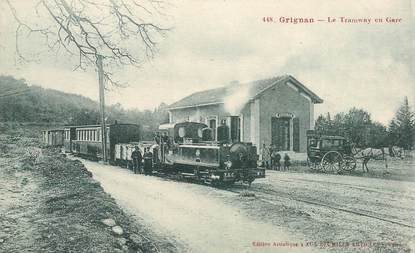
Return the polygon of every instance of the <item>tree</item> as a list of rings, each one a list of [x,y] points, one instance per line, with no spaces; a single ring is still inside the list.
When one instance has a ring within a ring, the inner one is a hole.
[[[387,128],[383,125],[378,122],[373,122],[369,128],[368,137],[367,141],[370,147],[379,148],[387,146],[389,146],[388,139],[388,135]]]
[[[363,109],[351,108],[347,113],[339,112],[332,117],[328,112],[326,116],[320,115],[317,119],[315,128],[317,132],[327,135],[339,135],[346,138],[360,147],[381,147],[387,145],[387,131],[385,126],[377,122],[373,122],[369,113]]]
[[[332,134],[333,129],[331,120],[330,113],[327,113],[326,116],[322,115],[318,116],[318,117],[315,124],[315,130],[320,133],[330,135],[328,134]]]
[[[371,146],[372,143],[369,143],[370,126],[372,126],[372,122],[371,117],[369,113],[362,109],[352,108],[344,117],[344,121],[345,137],[347,138],[358,146],[363,147],[367,146]]]
[[[33,18],[26,20],[21,16],[15,7],[16,3],[11,0],[4,0],[17,24],[15,32],[16,54],[20,60],[25,61],[29,60],[21,49],[21,42],[27,41],[27,37],[35,34],[40,36],[44,39],[49,50],[65,56],[74,56],[78,58],[75,69],[79,68],[84,69],[89,66],[95,67],[98,56],[102,56],[106,64],[105,78],[108,82],[120,86],[112,77],[111,66],[130,65],[139,66],[147,60],[153,57],[157,49],[157,44],[169,29],[161,26],[157,20],[163,15],[162,11],[166,5],[162,0],[102,0],[98,1],[90,0],[40,0],[34,1],[34,9],[37,19]]]
[[[399,108],[394,118],[389,125],[389,139],[391,140],[392,144],[397,145],[406,149],[410,149],[413,147],[414,135],[414,124],[415,126],[414,118],[414,114],[411,109],[409,105],[408,99],[409,98],[405,97],[403,103]]]

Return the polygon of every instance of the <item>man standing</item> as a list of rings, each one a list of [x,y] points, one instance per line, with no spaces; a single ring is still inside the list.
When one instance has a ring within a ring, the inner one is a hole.
[[[284,170],[288,171],[291,164],[290,159],[290,158],[287,153],[285,153],[284,158]]]
[[[152,164],[153,156],[149,149],[150,148],[146,148],[144,154],[144,174],[147,175],[151,175],[152,173]]]
[[[141,165],[142,157],[141,152],[140,152],[138,147],[136,146],[134,150],[131,154],[131,156],[133,163],[133,170],[134,174],[137,174],[139,172]]]
[[[279,171],[281,170],[281,156],[276,148],[275,148],[272,155],[273,163],[274,167],[272,168]]]
[[[265,143],[263,143],[261,150],[261,154],[262,166],[263,167],[267,169],[269,169],[270,160],[271,156],[270,157],[269,149],[267,148]]]

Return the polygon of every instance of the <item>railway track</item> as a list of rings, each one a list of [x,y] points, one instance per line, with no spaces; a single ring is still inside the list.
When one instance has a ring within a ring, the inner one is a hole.
[[[409,228],[415,228],[415,226],[408,224],[403,221],[388,219],[382,217],[382,214],[372,214],[359,210],[337,206],[335,206],[331,203],[329,204],[311,200],[308,200],[296,197],[290,196],[284,192],[270,189],[266,189],[262,188],[258,189],[251,187],[248,188],[244,185],[234,185],[231,187],[221,189],[223,190],[237,194],[240,194],[247,189],[255,193],[259,200],[273,205],[280,205],[280,201],[275,200],[275,198],[284,199],[303,203],[314,206],[323,207],[341,212],[369,218],[374,219],[393,224],[398,225]],[[182,178],[165,174],[157,174],[157,176],[166,180],[178,181],[183,182],[190,182]],[[341,184],[343,185],[348,185],[350,184]],[[340,184],[342,183],[333,183],[336,184]]]
[[[409,228],[415,228],[415,225],[408,224],[404,221],[397,220],[393,219],[389,219],[382,217],[382,214],[370,213],[359,210],[337,206],[334,206],[331,202],[330,204],[312,200],[308,200],[296,197],[290,196],[284,192],[270,189],[260,189],[250,188],[251,192],[255,193],[259,200],[271,204],[276,205],[280,205],[281,201],[276,200],[279,199],[285,199],[290,201],[294,201],[304,203],[310,205],[327,208],[333,210],[339,211],[341,212],[359,216],[366,217],[397,225]],[[245,189],[233,187],[234,189],[230,188],[224,190],[238,194],[242,193]]]
[[[295,183],[296,181],[300,181],[330,185],[336,185],[359,190],[372,193],[376,193],[386,195],[388,195],[392,197],[398,197],[396,196],[408,198],[415,201],[415,197],[413,196],[396,192],[389,192],[380,190],[377,188],[371,188],[359,186],[351,184],[335,182],[316,180],[298,178],[295,178],[297,179],[276,179],[276,180],[284,182]]]
[[[410,224],[405,223],[405,221],[401,221],[393,219],[389,219],[382,217],[382,214],[374,213],[370,214],[361,210],[354,210],[354,209],[337,206],[335,206],[331,203],[323,203],[318,201],[308,200],[302,198],[291,196],[284,192],[271,189],[257,188],[253,187],[249,187],[241,185],[234,185],[227,188],[222,188],[222,190],[230,192],[237,194],[240,194],[247,189],[255,193],[259,200],[273,205],[280,205],[281,201],[277,201],[276,198],[299,202],[302,203],[315,206],[322,207],[341,212],[374,219],[385,222],[409,228],[415,228],[415,226]],[[165,174],[161,173],[153,174],[153,175],[166,180],[173,181],[186,182],[190,182],[183,178],[176,175]],[[336,184],[348,186],[352,186],[353,185],[332,182]],[[291,182],[295,182],[295,180],[279,180],[282,181]],[[192,183],[196,183],[203,184],[202,182],[195,182],[189,181]],[[324,182],[315,181],[321,183],[326,183]],[[359,187],[353,187],[356,188],[361,188]]]

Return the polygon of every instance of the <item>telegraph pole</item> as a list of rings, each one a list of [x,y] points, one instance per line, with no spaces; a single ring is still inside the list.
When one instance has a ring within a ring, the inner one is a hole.
[[[104,79],[102,61],[102,56],[98,54],[97,59],[98,76],[99,80],[99,95],[100,105],[101,125],[101,142],[102,154],[103,162],[106,163],[107,161],[107,155],[106,151],[107,143],[106,137],[107,137],[106,133],[105,118],[105,104],[104,83]]]

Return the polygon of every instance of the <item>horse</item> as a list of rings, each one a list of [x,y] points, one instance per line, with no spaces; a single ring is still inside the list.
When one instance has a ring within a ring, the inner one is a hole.
[[[395,157],[403,159],[405,155],[404,153],[404,149],[401,147],[396,146],[392,146],[388,148],[389,150],[389,154],[391,157]]]
[[[387,160],[386,157],[385,153],[383,149],[369,148],[367,148],[359,150],[353,146],[352,150],[353,156],[357,159],[362,159],[362,169],[364,172],[366,167],[366,172],[370,172],[369,171],[367,164],[371,159],[376,160],[384,160],[386,169],[388,168]]]

